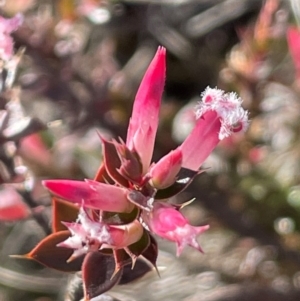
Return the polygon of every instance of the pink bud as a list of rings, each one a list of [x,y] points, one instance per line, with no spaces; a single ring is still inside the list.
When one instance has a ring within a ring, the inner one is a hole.
[[[0,191],[0,220],[5,221],[14,221],[22,219],[28,217],[30,214],[30,210],[29,208],[25,203],[20,194],[14,189],[10,187],[7,187]]]
[[[242,100],[233,93],[224,94],[222,90],[208,88],[207,88],[202,95],[202,101],[196,109],[197,122],[193,130],[179,148],[182,152],[183,158],[182,167],[197,171],[205,160],[221,140],[229,136],[234,132],[244,131],[248,125],[248,112],[241,107]]]
[[[204,226],[195,227],[189,224],[186,218],[177,210],[170,204],[164,203],[155,202],[154,204],[153,211],[144,219],[147,221],[151,231],[165,239],[176,242],[177,246],[177,256],[179,256],[186,245],[188,245],[202,252],[202,250],[199,244],[196,239],[197,236],[207,230],[209,227],[208,225]]]
[[[142,237],[143,233],[143,227],[139,221],[136,220],[132,222],[132,223],[124,225],[116,226],[109,226],[109,230],[111,237],[111,247],[119,249],[124,248],[136,242]]]
[[[85,207],[112,212],[132,212],[133,206],[127,199],[126,194],[126,190],[120,187],[102,183],[96,181],[90,180],[83,181],[67,180],[46,180],[42,183],[48,190],[59,197],[76,204],[81,205]]]
[[[143,78],[135,98],[134,106],[128,129],[126,144],[130,150],[136,150],[140,157],[143,167],[143,174],[146,173],[150,164],[153,152],[155,138],[158,126],[159,118],[159,112],[163,90],[164,88],[166,63],[165,62],[166,51],[164,47],[159,47]]]
[[[171,185],[176,181],[176,177],[181,168],[182,158],[182,153],[180,149],[175,149],[177,150],[172,151],[165,156],[161,159],[151,168],[149,173],[151,177],[151,182],[154,187],[158,189],[162,189],[167,187]]]
[[[41,166],[50,165],[51,163],[51,154],[49,150],[45,145],[41,137],[38,133],[34,133],[21,139],[19,143],[19,147],[18,151],[22,156],[24,158],[32,162],[34,162],[40,165]]]

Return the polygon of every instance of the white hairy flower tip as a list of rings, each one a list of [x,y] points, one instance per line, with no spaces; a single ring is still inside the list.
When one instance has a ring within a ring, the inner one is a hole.
[[[196,115],[197,119],[201,118],[206,112],[211,111],[215,111],[218,115],[221,122],[221,126],[219,134],[219,139],[221,140],[231,135],[232,132],[237,132],[246,130],[248,126],[248,111],[243,109],[241,105],[242,103],[242,99],[236,95],[238,94],[232,92],[228,93],[224,93],[224,91],[216,88],[207,87],[202,94],[202,102],[199,103],[196,108]]]
[[[91,249],[100,248],[102,244],[112,245],[112,240],[111,236],[109,232],[109,227],[105,224],[92,220],[83,207],[81,207],[79,213],[76,223],[69,223],[65,222],[64,224],[70,231],[72,236],[67,239],[57,246],[64,247],[74,249],[72,259],[86,253]]]

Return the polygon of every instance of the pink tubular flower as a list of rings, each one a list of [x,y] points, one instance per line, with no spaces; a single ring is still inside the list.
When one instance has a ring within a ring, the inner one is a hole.
[[[159,47],[155,56],[147,70],[143,78],[137,93],[136,96],[128,129],[126,144],[130,150],[135,150],[140,156],[143,168],[143,174],[145,174],[148,170],[152,156],[159,119],[159,112],[162,94],[164,89],[165,73],[166,66],[165,59],[166,50],[162,47]]]
[[[241,107],[242,100],[234,93],[224,94],[223,90],[208,88],[207,87],[202,95],[202,102],[197,106],[196,111],[197,121],[195,127],[179,148],[182,152],[183,158],[182,166],[192,170],[198,170],[204,161],[209,155],[221,140],[231,135],[232,132],[244,131],[248,125],[248,112]]]
[[[158,202],[154,204],[153,210],[150,214],[148,218],[148,224],[151,231],[165,239],[176,242],[177,246],[177,256],[179,256],[186,245],[188,245],[202,252],[203,252],[199,244],[196,239],[197,236],[207,230],[210,227],[207,225],[203,226],[195,227],[189,224],[186,218],[176,209],[171,204],[161,203]]]

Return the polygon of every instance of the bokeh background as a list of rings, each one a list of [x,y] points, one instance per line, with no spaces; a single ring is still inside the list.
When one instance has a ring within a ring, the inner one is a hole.
[[[244,106],[250,113],[251,124],[247,133],[233,136],[223,141],[205,163],[207,170],[183,193],[172,200],[181,203],[195,197],[194,203],[184,208],[184,213],[194,225],[210,224],[211,229],[199,237],[205,255],[187,248],[179,259],[175,257],[175,245],[159,239],[160,252],[159,261],[160,279],[154,272],[129,285],[116,287],[100,300],[143,301],[220,301],[251,300],[259,301],[300,300],[300,2],[296,0],[106,0],[5,0],[0,8],[2,16],[11,17],[20,12],[24,14],[24,22],[14,34],[15,54],[11,64],[1,65],[0,124],[0,301],[33,301],[72,300],[65,296],[68,279],[67,275],[44,268],[36,263],[8,257],[12,254],[26,254],[50,231],[51,215],[50,197],[39,182],[46,178],[65,178],[80,179],[93,177],[101,161],[101,148],[98,132],[108,137],[125,137],[134,97],[141,79],[158,46],[162,45],[167,48],[167,76],[154,158],[154,162],[182,142],[194,124],[193,108],[200,99],[201,92],[208,86],[236,92],[242,97]],[[24,215],[7,217],[7,211],[18,203]]]

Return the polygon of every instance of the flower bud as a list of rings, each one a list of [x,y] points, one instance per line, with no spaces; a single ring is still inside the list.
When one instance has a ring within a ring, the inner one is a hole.
[[[162,189],[168,187],[173,184],[176,180],[176,177],[181,168],[182,158],[182,153],[180,149],[176,149],[165,156],[154,165],[153,166],[149,172],[151,177],[151,183],[154,187],[158,189]]]

